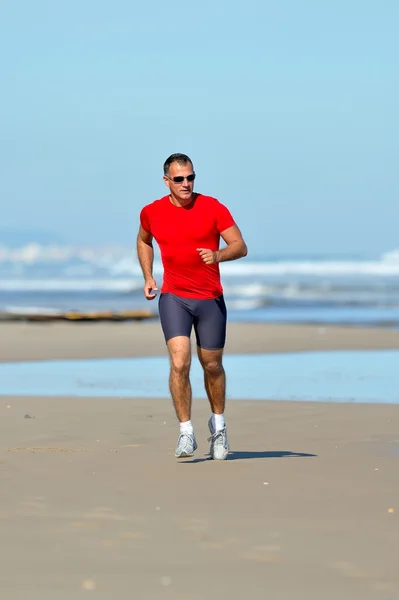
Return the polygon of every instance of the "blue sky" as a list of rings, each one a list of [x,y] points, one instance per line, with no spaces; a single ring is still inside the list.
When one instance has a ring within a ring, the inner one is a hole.
[[[330,2],[299,0],[230,2],[222,0],[181,3],[86,0],[0,2],[0,167],[1,227],[42,229],[56,232],[68,242],[96,244],[114,242],[134,245],[140,207],[165,193],[162,177],[162,162],[174,151],[191,154],[198,176],[197,190],[217,197],[231,209],[254,255],[321,253],[378,253],[398,247],[399,197],[399,44],[397,32],[399,6],[396,0],[337,0]]]

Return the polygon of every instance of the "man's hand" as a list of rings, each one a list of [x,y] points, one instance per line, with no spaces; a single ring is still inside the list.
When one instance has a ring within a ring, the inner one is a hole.
[[[144,294],[147,300],[153,300],[156,296],[157,294],[152,292],[157,291],[158,291],[158,289],[155,281],[152,277],[151,279],[147,279],[145,282],[144,289]]]
[[[205,264],[210,265],[218,262],[218,253],[217,251],[213,251],[209,249],[199,248],[197,248],[197,252],[198,251],[201,258]]]

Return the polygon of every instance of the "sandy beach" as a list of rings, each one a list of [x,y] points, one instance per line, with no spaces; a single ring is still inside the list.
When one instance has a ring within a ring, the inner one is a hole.
[[[207,460],[207,402],[194,399],[193,417],[200,446],[194,459],[178,461],[172,457],[178,429],[170,399],[110,398],[64,398],[1,396],[0,467],[0,587],[2,599],[61,600],[90,597],[106,600],[111,598],[166,599],[242,598],[288,600],[396,600],[399,596],[398,554],[399,550],[399,406],[376,405],[236,400],[228,403],[227,416],[231,453],[228,462],[218,463]],[[158,322],[146,323],[50,324],[0,323],[0,362],[75,358],[124,357],[166,355],[166,350]],[[226,353],[288,352],[310,350],[399,348],[399,331],[380,329],[230,323]]]
[[[101,323],[25,323],[21,322],[11,323],[0,322],[0,362],[61,359],[127,357],[163,355],[167,354],[159,322],[153,322]],[[312,350],[354,349],[384,349],[399,348],[399,330],[371,328],[313,325],[294,325],[251,323],[229,323],[226,347],[226,353],[263,353],[292,352]]]

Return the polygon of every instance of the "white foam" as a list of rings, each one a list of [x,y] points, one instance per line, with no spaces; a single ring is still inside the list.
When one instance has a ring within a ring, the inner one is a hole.
[[[304,275],[313,276],[357,276],[361,275],[376,276],[395,276],[399,275],[399,263],[392,262],[368,261],[329,261],[325,261],[277,262],[273,263],[269,262],[247,262],[243,261],[242,263],[221,263],[221,272],[226,275],[243,276],[255,275],[270,276]]]
[[[382,254],[381,257],[382,262],[397,263],[399,264],[399,249],[395,249],[393,250]]]
[[[229,303],[228,306],[229,310],[254,310],[260,308],[265,305],[262,300],[253,298],[254,299],[250,299],[247,298],[243,299],[229,299]]]
[[[48,246],[32,243],[19,248],[10,248],[0,244],[0,265],[14,273],[21,271],[21,278],[34,267],[36,272],[44,272],[45,267],[60,268],[60,272],[86,276],[93,279],[97,276],[103,279],[108,276],[115,277],[141,276],[141,270],[134,247],[112,246],[97,247],[81,246]],[[220,268],[223,276],[247,277],[266,276],[313,276],[317,277],[358,276],[399,276],[399,249],[393,249],[375,260],[310,260],[258,261],[244,260],[221,263]],[[154,267],[154,272],[158,277],[162,272],[162,266],[159,257],[159,253],[156,247]]]
[[[113,264],[119,260],[134,256],[134,249],[117,246],[106,246],[97,248],[86,246],[69,246],[43,245],[32,243],[16,248],[10,248],[0,244],[0,262],[18,262],[26,264],[30,264],[48,262],[54,263],[65,262],[78,259],[84,262],[102,265],[108,265]]]

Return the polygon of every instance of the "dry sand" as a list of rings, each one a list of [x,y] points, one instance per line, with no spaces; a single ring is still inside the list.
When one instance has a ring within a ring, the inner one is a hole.
[[[206,423],[209,411],[206,401],[195,401],[193,413],[199,445],[195,460],[176,461],[172,456],[178,430],[170,400],[131,399],[23,398],[1,396],[0,401],[0,593],[3,600],[136,599],[201,600],[206,598],[296,600],[397,600],[399,596],[398,556],[399,552],[399,406],[379,405],[234,401],[228,404],[228,422],[232,453],[228,461],[220,463],[207,460]],[[0,324],[0,361],[163,354],[165,350],[158,323],[138,324]],[[227,352],[260,352],[344,348],[399,348],[399,332],[386,330],[304,326],[230,325]]]

